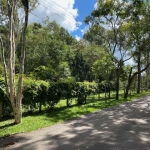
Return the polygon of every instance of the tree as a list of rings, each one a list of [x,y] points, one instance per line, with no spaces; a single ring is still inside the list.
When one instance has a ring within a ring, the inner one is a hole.
[[[62,77],[62,73],[63,69],[69,69],[67,68],[63,68],[68,66],[63,66],[61,65],[65,63],[63,62],[67,62],[66,55],[68,50],[73,48],[71,48],[75,40],[69,34],[66,30],[55,22],[49,22],[49,20],[47,20],[43,27],[40,23],[33,23],[29,25],[28,24],[27,35],[27,40],[26,44],[28,51],[26,52],[25,67],[25,73],[28,74],[32,74],[33,70],[34,70],[40,66],[42,66],[50,70],[52,70],[58,74],[54,74],[53,78],[60,77]],[[20,45],[22,44],[19,44],[17,49],[20,49]],[[48,80],[52,79],[51,75]],[[19,51],[17,55],[20,55]],[[44,73],[43,76],[45,76]]]
[[[115,66],[110,55],[108,54],[104,56],[100,59],[96,61],[95,62],[93,65],[92,70],[94,73],[96,77],[97,75],[97,79],[100,78],[107,81],[108,83],[109,81],[109,80],[111,77],[115,69]]]
[[[92,12],[90,16],[86,17],[85,22],[92,25],[88,32],[84,35],[85,38],[91,42],[91,41],[95,43],[95,38],[98,39],[96,43],[101,44],[101,46],[105,46],[108,47],[109,51],[110,54],[113,55],[112,59],[116,67],[116,100],[120,99],[119,98],[119,87],[120,81],[119,83],[122,67],[123,69],[124,62],[128,60],[133,56],[129,57],[128,58],[128,54],[130,47],[126,41],[125,43],[126,36],[126,32],[122,32],[122,27],[125,21],[125,18],[122,18],[122,14],[124,10],[125,6],[124,2],[122,1],[117,0],[114,2],[113,0],[105,1],[98,0],[97,3],[97,9]]]
[[[15,73],[16,53],[16,44],[17,46],[16,35],[17,30],[16,28],[16,24],[18,24],[18,6],[21,6],[19,1],[17,0],[8,0],[4,3],[1,3],[1,13],[2,11],[5,17],[6,15],[8,19],[7,18],[6,22],[7,24],[7,19],[8,21],[8,34],[9,38],[8,43],[8,48],[9,52],[8,59],[8,66],[5,57],[5,48],[3,44],[3,40],[2,37],[0,38],[1,44],[1,58],[4,70],[4,74],[6,87],[7,95],[11,103],[13,110],[13,112],[16,125],[17,124],[22,122],[22,92],[23,82],[24,66],[25,52],[26,40],[25,35],[26,37],[26,32],[28,21],[28,10],[29,12],[27,5],[22,8],[24,8],[25,16],[25,21],[22,27],[21,44],[19,60],[19,68],[18,83],[15,82]],[[32,4],[36,2],[36,0],[33,2],[32,0]],[[5,8],[3,6],[4,4]]]
[[[106,55],[107,55],[107,50],[104,48],[100,46],[95,45],[97,44],[90,43],[89,45],[88,43],[82,51],[83,58],[84,58],[90,67],[91,69],[92,67],[95,62],[95,61],[99,60]]]
[[[150,63],[149,58],[149,48],[150,46],[148,40],[149,42],[149,32],[150,32],[148,23],[150,18],[149,17],[149,11],[150,5],[149,1],[145,1],[141,0],[138,1],[134,0],[129,6],[130,9],[126,8],[128,10],[125,15],[127,19],[128,24],[127,22],[128,29],[127,27],[128,38],[131,42],[135,50],[133,51],[134,57],[133,57],[135,62],[137,65],[137,72],[136,70],[133,74],[132,71],[132,66],[130,69],[130,73],[128,79],[128,83],[126,89],[126,91],[124,97],[127,98],[129,89],[134,78],[137,76],[137,93],[140,93],[141,89],[141,73],[145,71],[149,68]],[[143,62],[144,60],[144,64]]]
[[[75,53],[75,56],[69,60],[69,64],[71,73],[72,76],[76,78],[76,81],[83,82],[85,80],[92,81],[92,73],[90,68],[86,61],[85,61],[81,52],[77,50]]]

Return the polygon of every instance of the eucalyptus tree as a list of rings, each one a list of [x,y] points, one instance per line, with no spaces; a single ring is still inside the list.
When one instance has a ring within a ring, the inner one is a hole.
[[[15,123],[17,124],[22,122],[22,94],[23,80],[24,66],[25,54],[26,36],[26,32],[28,21],[28,16],[29,10],[27,4],[28,6],[28,0],[26,1],[27,3],[26,5],[22,5],[21,1],[17,0],[8,0],[6,1],[2,0],[0,4],[0,12],[2,13],[1,15],[3,16],[4,20],[3,22],[7,25],[8,23],[8,44],[6,51],[8,51],[8,57],[6,60],[5,55],[5,48],[3,42],[2,36],[0,36],[1,50],[1,58],[4,70],[4,74],[6,87],[7,95],[11,103],[13,110],[14,117],[15,119]],[[24,23],[22,26],[21,44],[19,62],[19,68],[18,83],[16,83],[15,78],[15,73],[16,53],[16,47],[18,42],[16,36],[20,33],[17,33],[17,28],[19,24],[18,9],[20,9],[23,8],[25,16],[24,19]],[[30,3],[32,4],[37,2],[37,0],[35,0]],[[8,61],[8,62],[6,61],[7,59]]]
[[[107,50],[103,47],[95,45],[97,44],[91,43],[90,44],[88,43],[82,51],[82,54],[87,63],[89,64],[90,68],[92,68],[92,67],[95,62],[96,61],[102,58],[107,52],[106,53]]]
[[[90,16],[86,17],[85,22],[89,24],[91,26],[89,30],[84,36],[90,42],[98,43],[98,46],[100,43],[102,47],[103,46],[108,47],[110,55],[113,55],[112,60],[114,63],[116,67],[116,100],[120,99],[119,98],[119,82],[121,71],[125,61],[129,60],[132,56],[127,57],[130,49],[130,44],[125,40],[127,35],[126,32],[122,32],[122,27],[125,22],[125,18],[122,17],[122,13],[124,12],[127,3],[123,1],[117,0],[113,1],[113,0],[106,1],[108,0],[103,1],[99,0],[97,2],[97,9],[96,9],[92,12]],[[90,37],[92,35],[93,39]],[[98,39],[97,41],[94,39]]]
[[[130,1],[129,8],[126,8],[126,16],[128,23],[128,29],[127,27],[129,39],[132,41],[133,46],[135,50],[134,51],[134,60],[137,65],[137,71],[139,72],[137,76],[137,93],[140,93],[141,75],[142,61],[143,54],[145,50],[148,52],[147,46],[146,42],[149,37],[148,33],[149,31],[150,30],[146,27],[148,22],[145,22],[146,17],[147,19],[147,14],[149,14],[149,3],[148,1],[146,2],[142,0],[136,1],[138,0],[135,0],[131,2]]]
[[[137,1],[138,0],[133,0],[135,1],[130,2],[123,16],[121,17],[125,17],[127,21],[126,25],[126,33],[127,31],[129,41],[132,43],[133,49],[133,55],[134,55],[133,59],[137,67],[136,72],[135,70],[133,74],[132,71],[132,67],[131,67],[128,79],[128,83],[126,89],[125,96],[124,94],[125,99],[128,95],[128,92],[133,80],[137,75],[137,93],[140,93],[141,81],[141,74],[143,71],[147,71],[150,69],[148,69],[150,64],[149,57],[150,47],[149,42],[150,32],[149,23],[150,5],[149,1],[145,1],[141,0]]]

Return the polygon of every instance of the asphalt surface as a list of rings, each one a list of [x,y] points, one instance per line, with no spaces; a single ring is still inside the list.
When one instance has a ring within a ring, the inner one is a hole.
[[[91,114],[82,116],[82,117],[59,124],[39,130],[27,133],[22,133],[1,139],[0,140],[0,149],[9,150],[150,150],[150,95],[149,95],[134,101],[129,102],[116,106],[106,109],[101,110]]]

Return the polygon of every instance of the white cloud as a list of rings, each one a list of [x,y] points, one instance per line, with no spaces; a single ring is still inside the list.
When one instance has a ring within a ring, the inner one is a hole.
[[[82,35],[83,35],[89,30],[90,26],[88,25],[86,26],[85,27],[85,28],[81,30]]]
[[[94,6],[95,11],[98,7],[98,2],[96,2]]]
[[[77,35],[75,35],[75,39],[78,41],[80,41],[81,37],[80,37]]]
[[[58,1],[52,0],[39,0],[39,4],[36,9],[32,12],[30,13],[29,18],[29,22],[38,22],[42,23],[46,18],[48,16],[50,21],[55,21],[66,29],[70,32],[72,32],[78,29],[78,25],[79,27],[81,24],[81,22],[76,21],[76,19],[78,16],[78,12],[77,8],[74,8],[74,6],[75,0],[64,0],[66,1],[60,0],[56,0]],[[39,17],[36,17],[37,16]]]

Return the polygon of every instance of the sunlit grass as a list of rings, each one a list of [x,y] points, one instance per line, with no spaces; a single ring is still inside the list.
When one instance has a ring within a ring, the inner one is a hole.
[[[35,130],[49,126],[53,125],[57,123],[63,122],[70,119],[81,116],[82,115],[94,112],[100,109],[111,107],[115,105],[136,99],[142,96],[146,95],[150,93],[149,91],[136,95],[136,94],[131,95],[128,99],[124,99],[123,97],[123,93],[120,94],[120,100],[118,101],[116,101],[114,97],[115,95],[116,94],[111,93],[112,98],[108,99],[109,98],[105,99],[104,96],[104,94],[101,95],[101,99],[99,101],[98,99],[98,95],[88,97],[87,104],[85,105],[80,105],[80,106],[76,104],[75,100],[73,100],[72,107],[66,107],[66,102],[65,100],[61,100],[55,107],[53,110],[49,110],[41,112],[42,113],[37,112],[23,116],[23,120],[21,124],[17,125],[15,125],[13,124],[14,120],[12,119],[6,119],[0,122],[0,137],[6,136],[9,135],[16,133],[23,132],[27,132]]]

